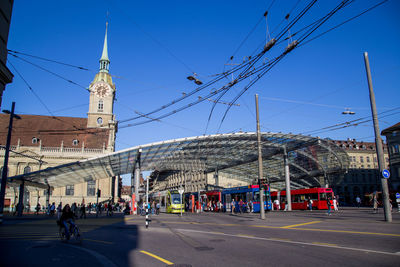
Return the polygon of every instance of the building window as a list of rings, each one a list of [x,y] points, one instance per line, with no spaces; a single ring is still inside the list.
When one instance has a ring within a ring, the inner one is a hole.
[[[98,111],[103,111],[104,103],[103,105],[103,100],[99,100],[98,105]]]
[[[31,172],[31,167],[30,166],[26,166],[24,169],[23,173],[25,174]]]
[[[360,156],[360,162],[363,163],[364,161],[364,160],[363,156]]]
[[[367,163],[368,162],[370,162],[370,157],[368,155],[366,158]]]
[[[32,139],[32,144],[37,144],[39,140],[38,138],[34,137]]]
[[[72,142],[73,147],[74,146],[77,146],[79,143],[80,142],[76,139],[75,138]]]
[[[87,184],[87,196],[95,196],[96,188],[96,181],[88,181]]]
[[[66,186],[66,195],[71,196],[75,195],[74,194],[74,185],[68,185],[70,186]]]

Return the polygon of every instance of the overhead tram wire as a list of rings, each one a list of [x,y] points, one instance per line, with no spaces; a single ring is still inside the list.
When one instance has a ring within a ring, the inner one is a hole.
[[[161,107],[145,114],[146,116],[151,115],[168,107],[179,102],[184,99],[196,93],[209,86],[209,85],[197,89],[189,93],[184,96],[173,101],[168,104]],[[224,75],[221,77],[226,77],[244,66],[240,65],[227,72],[221,73]],[[136,117],[119,121],[119,123],[122,123],[138,119],[144,117],[142,116],[136,116]],[[261,18],[254,27],[253,29],[248,35],[242,43],[244,43],[247,39],[250,34],[251,34],[261,21],[262,21],[263,17],[261,17]],[[272,6],[274,4],[275,0],[273,0],[267,10],[264,14],[267,13]],[[156,40],[149,35],[155,42]],[[241,44],[237,50],[241,47],[242,44]],[[135,24],[140,28],[135,22],[133,23]],[[217,78],[217,81],[221,80]],[[158,41],[157,42],[161,45]],[[146,32],[145,33],[148,35]]]
[[[274,66],[286,55],[294,49],[295,49],[298,44],[304,40],[322,25],[337,12],[345,6],[350,1],[342,1],[342,3],[337,6],[326,15],[324,16],[322,21],[312,28],[301,37],[299,41],[292,42],[293,45],[289,50],[290,44],[286,49],[284,53],[279,56],[279,60],[270,67],[265,70],[255,78],[230,102],[234,104],[249,88],[250,88]],[[222,118],[220,123],[219,128],[220,129],[231,107],[232,106],[228,106]],[[297,16],[296,21],[297,21],[305,14],[304,10]],[[308,12],[310,7],[317,1],[313,1],[306,7]],[[283,32],[277,37],[279,38],[283,36]],[[290,29],[289,24],[286,30]]]
[[[289,24],[280,33],[280,39],[284,35],[285,31],[291,27],[315,4],[316,0],[312,0]],[[203,99],[191,103],[188,105],[172,111],[161,116],[154,118],[159,119],[167,117],[174,114],[205,100]],[[144,121],[127,125],[119,126],[119,129],[134,126],[141,125],[153,121],[148,119],[148,121]],[[247,64],[241,64],[240,66],[236,67],[230,71],[226,72],[224,76],[218,79],[223,78],[246,65]],[[145,115],[151,114],[161,110],[171,105],[177,103],[174,101],[166,105],[165,105],[151,113],[146,113]],[[192,92],[180,98],[179,97],[179,101],[203,89],[198,88]],[[225,86],[211,94],[203,98],[208,98],[226,89]],[[123,122],[143,117],[144,116],[139,116],[132,119],[125,120],[121,122]],[[250,77],[247,74],[244,78]],[[253,63],[250,60],[248,64]],[[269,66],[270,64],[263,67],[264,68]],[[228,87],[230,87],[229,85],[228,83]]]
[[[331,31],[336,29],[345,24],[357,18],[374,9],[387,2],[389,1],[387,0],[385,0],[371,7],[356,15],[329,29],[325,31],[310,39],[302,44],[297,47],[299,47],[303,46],[316,39],[322,36]]]
[[[313,0],[298,14],[296,16],[293,20],[289,22],[287,26],[280,32],[276,38],[272,38],[264,47],[264,48],[261,53],[259,53],[253,63],[239,75],[239,77],[244,74],[245,74],[256,64],[258,60],[262,58],[266,52],[270,50],[275,44],[278,40],[280,40],[285,33],[286,32],[298,22],[309,10],[316,2],[318,0]],[[206,130],[207,130],[212,114],[216,105],[217,104],[214,104],[210,112],[207,124]],[[225,91],[217,98],[217,102],[218,101],[229,91]],[[230,105],[227,109],[229,110],[231,107]],[[274,65],[278,62],[274,62],[273,65]],[[234,104],[234,102],[231,103]]]
[[[226,72],[222,73],[212,80],[207,82],[204,84],[191,91],[180,97],[162,106],[152,111],[146,113],[141,116],[137,116],[132,118],[121,120],[120,119],[119,123],[123,123],[141,118],[145,115],[148,116],[165,109],[201,91],[215,83],[225,78],[235,72],[245,67],[253,61],[243,63]]]
[[[88,90],[87,87],[81,85],[58,74],[47,69],[36,64],[18,56],[10,53],[9,55],[10,55],[36,67],[55,76],[64,80],[70,83],[82,88],[86,90]]]
[[[8,58],[7,61],[10,64],[14,70],[23,81],[28,88],[34,95],[38,100],[45,108],[50,115],[54,116],[54,115],[47,106],[36,93],[32,88],[31,86],[22,75],[11,62]]]
[[[357,124],[361,123],[360,121],[370,118],[370,116],[365,116],[367,117],[363,117],[346,122],[341,123],[328,126],[318,129],[307,131],[299,134],[305,135],[306,134],[315,134],[321,132],[319,131],[327,130],[340,126],[352,124],[357,122]],[[385,114],[385,115],[381,117],[384,117],[391,116],[399,113],[400,112],[396,112],[391,114],[387,114],[385,113],[388,113],[393,111],[400,110],[400,107],[398,107],[378,113],[378,115],[382,115]],[[371,121],[371,120],[372,119],[368,120]]]
[[[61,121],[70,125],[75,129],[67,131],[68,130],[52,130],[50,131],[55,131],[60,132],[60,131],[64,132],[68,132],[85,131],[86,129],[77,127],[73,124],[70,123],[55,116],[54,114],[48,107],[35,91],[33,89],[31,86],[18,70],[16,68],[8,58],[7,60],[10,65],[15,71],[18,75],[23,81],[28,88],[34,95],[38,100],[44,107],[54,120],[55,119]],[[28,131],[24,131],[25,133],[29,132],[29,129]],[[33,131],[31,132],[37,133],[37,131]],[[39,133],[43,133],[46,131],[43,131]]]
[[[87,68],[70,64],[61,62],[59,61],[54,60],[41,57],[24,53],[13,50],[8,49],[9,54],[17,54],[26,56],[42,60],[58,64],[75,68],[82,70],[89,71],[94,71]]]

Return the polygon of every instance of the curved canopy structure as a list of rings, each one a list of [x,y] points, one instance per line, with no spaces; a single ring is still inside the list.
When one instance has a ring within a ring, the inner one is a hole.
[[[10,182],[19,183],[22,179],[32,186],[43,187],[60,187],[123,174],[129,174],[133,172],[137,158],[140,158],[140,166],[142,171],[172,172],[177,171],[203,171],[207,173],[218,171],[231,175],[238,179],[252,183],[258,178],[258,163],[257,134],[253,132],[245,133],[222,134],[184,138],[153,143],[130,148],[99,157],[67,164],[9,178]],[[278,133],[262,133],[261,135],[264,177],[277,187],[283,187],[278,184],[285,181],[284,166],[284,151],[287,152],[292,184],[296,187],[320,186],[318,177],[347,170],[349,163],[348,155],[344,151],[329,140],[321,139],[309,136]]]

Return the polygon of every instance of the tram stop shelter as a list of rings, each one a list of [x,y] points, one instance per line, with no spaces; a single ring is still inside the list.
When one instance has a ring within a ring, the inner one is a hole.
[[[47,189],[62,187],[108,177],[135,173],[135,169],[140,168],[140,171],[156,171],[160,173],[186,171],[201,171],[205,173],[220,172],[229,174],[250,184],[256,182],[258,178],[258,157],[257,136],[256,132],[241,132],[237,133],[209,135],[184,138],[164,141],[133,147],[102,156],[53,167],[8,178],[8,185],[16,186],[24,182],[24,186]],[[292,188],[300,188],[318,186],[335,183],[335,179],[339,179],[340,175],[347,171],[349,164],[349,159],[345,151],[327,139],[301,135],[264,132],[261,136],[263,167],[263,178],[267,180],[273,188],[283,188],[289,184]]]

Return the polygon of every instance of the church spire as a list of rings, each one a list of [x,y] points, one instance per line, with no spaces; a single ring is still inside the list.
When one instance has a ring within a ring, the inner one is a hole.
[[[104,42],[102,55],[99,61],[100,63],[100,72],[104,72],[108,73],[108,72],[110,61],[108,57],[108,53],[107,38],[107,34],[108,22],[106,22],[106,29]]]

